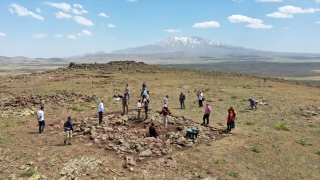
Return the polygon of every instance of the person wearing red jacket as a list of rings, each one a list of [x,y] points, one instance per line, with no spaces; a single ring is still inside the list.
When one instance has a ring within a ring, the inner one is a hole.
[[[233,108],[234,107],[230,107],[228,111],[227,124],[227,130],[230,131],[231,131],[231,129],[235,127],[235,122],[234,124],[236,114]]]

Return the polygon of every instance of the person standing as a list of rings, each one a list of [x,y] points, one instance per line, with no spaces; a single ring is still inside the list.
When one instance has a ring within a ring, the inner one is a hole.
[[[124,90],[124,93],[127,94],[128,100],[130,99],[130,88],[127,83],[126,86]]]
[[[170,111],[167,105],[165,105],[167,104],[163,105],[162,113],[163,117],[163,125],[166,129],[167,128],[168,118],[169,113],[170,115]]]
[[[148,119],[148,114],[149,106],[148,108],[149,103],[145,98],[144,103],[145,117],[145,119]]]
[[[231,131],[231,129],[235,127],[234,123],[236,114],[235,113],[234,109],[232,108],[234,107],[230,107],[228,111],[227,126],[227,130],[230,131]]]
[[[168,100],[169,96],[167,94],[164,99],[164,105],[167,105],[168,107]]]
[[[44,106],[42,106],[41,105],[40,110],[37,111],[37,118],[39,126],[39,132],[40,134],[43,133],[45,125],[44,112]]]
[[[64,123],[64,127],[66,134],[66,139],[64,140],[64,144],[67,144],[68,141],[68,145],[71,145],[71,141],[72,137],[73,128],[71,120],[71,119],[70,115],[67,119],[68,120]]]
[[[141,120],[140,115],[142,105],[141,104],[141,100],[139,99],[137,103],[138,119]]]
[[[143,82],[142,86],[142,90],[144,90],[148,87],[147,86],[146,82]]]
[[[183,92],[181,92],[179,99],[181,107],[181,109],[185,109],[185,103],[184,105],[185,98],[185,94],[184,96]]]
[[[205,111],[204,112],[203,121],[202,125],[206,125],[204,124],[208,125],[209,123],[209,117],[211,113],[211,108],[208,103],[207,105],[206,103]],[[205,120],[207,120],[207,123],[205,123]]]
[[[204,96],[202,91],[199,91],[198,99],[199,101],[199,107],[203,107],[203,98]]]
[[[99,122],[99,124],[102,124],[103,115],[104,107],[104,100],[102,100],[100,104],[98,106]]]
[[[144,102],[144,98],[145,100],[148,94],[148,90],[147,89],[143,89],[145,90],[142,90],[141,94],[142,100],[142,102]]]
[[[128,94],[127,96],[126,92],[122,98],[123,112],[123,114],[128,114]]]

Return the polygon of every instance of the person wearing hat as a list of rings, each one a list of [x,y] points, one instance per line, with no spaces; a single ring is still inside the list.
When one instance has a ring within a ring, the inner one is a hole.
[[[39,132],[40,134],[43,133],[45,125],[44,112],[44,106],[42,106],[41,105],[40,110],[37,111],[37,118],[39,126]]]
[[[167,128],[168,118],[169,113],[170,115],[170,111],[167,105],[168,104],[164,104],[162,109],[163,121],[163,125],[166,129]]]

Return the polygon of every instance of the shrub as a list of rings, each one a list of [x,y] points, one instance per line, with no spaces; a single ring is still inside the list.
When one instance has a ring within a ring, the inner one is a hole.
[[[20,173],[20,177],[30,177],[37,172],[33,169],[29,169],[25,171],[23,171]]]
[[[223,159],[215,159],[214,162],[214,164],[224,164],[225,162],[225,160]]]
[[[306,141],[304,138],[302,138],[298,141],[296,142],[299,144],[305,146],[307,145],[312,146],[312,144],[307,142]]]
[[[287,125],[283,123],[279,123],[275,125],[275,128],[278,130],[290,131],[290,127]]]
[[[77,106],[72,106],[67,108],[70,109],[77,111],[82,111],[85,109],[83,107]]]
[[[218,101],[223,101],[223,99],[221,98],[219,98]]]
[[[316,153],[316,154],[320,155],[320,148],[319,148]]]
[[[231,175],[229,176],[236,178],[238,177],[238,173],[234,172],[232,172],[228,174]]]
[[[308,118],[310,117],[310,114],[306,112],[302,112],[300,115],[300,116]]]
[[[73,67],[75,64],[75,62],[70,62],[69,66],[67,67],[69,68]]]
[[[248,125],[254,125],[255,123],[256,122],[248,121],[245,123]]]
[[[233,99],[236,99],[238,97],[234,95],[230,97]]]
[[[272,146],[274,148],[278,148],[279,146],[279,144],[275,143],[273,143]]]
[[[204,91],[206,92],[210,91],[210,88],[205,88]]]
[[[315,124],[308,124],[309,127],[315,127]]]
[[[246,111],[245,109],[242,109],[238,112],[243,113],[247,112]]]
[[[255,152],[256,153],[260,153],[262,151],[257,147],[253,146],[251,149],[251,151]]]

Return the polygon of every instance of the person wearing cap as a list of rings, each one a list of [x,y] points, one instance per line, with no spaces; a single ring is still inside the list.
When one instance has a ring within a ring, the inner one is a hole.
[[[70,115],[67,119],[68,120],[64,123],[64,127],[66,134],[66,139],[64,140],[64,144],[67,144],[67,141],[69,145],[71,145],[71,141],[72,137],[73,128],[71,120],[71,119]]]
[[[185,96],[183,92],[181,92],[179,99],[181,107],[181,109],[185,109],[185,103],[184,105],[185,97]]]
[[[166,129],[167,128],[168,118],[169,113],[170,115],[170,111],[167,105],[165,105],[167,104],[163,105],[162,111],[163,119],[163,125]]]
[[[103,115],[104,107],[104,100],[102,100],[100,104],[98,106],[99,122],[99,124],[102,124]]]
[[[208,103],[207,105],[206,103],[205,111],[204,112],[203,121],[202,125],[206,125],[204,124],[208,125],[209,123],[209,117],[211,113],[211,108]],[[205,120],[207,120],[207,123],[205,123]]]
[[[41,105],[40,110],[37,111],[37,118],[39,126],[39,132],[40,134],[43,133],[45,125],[44,112],[44,106],[42,106]]]

